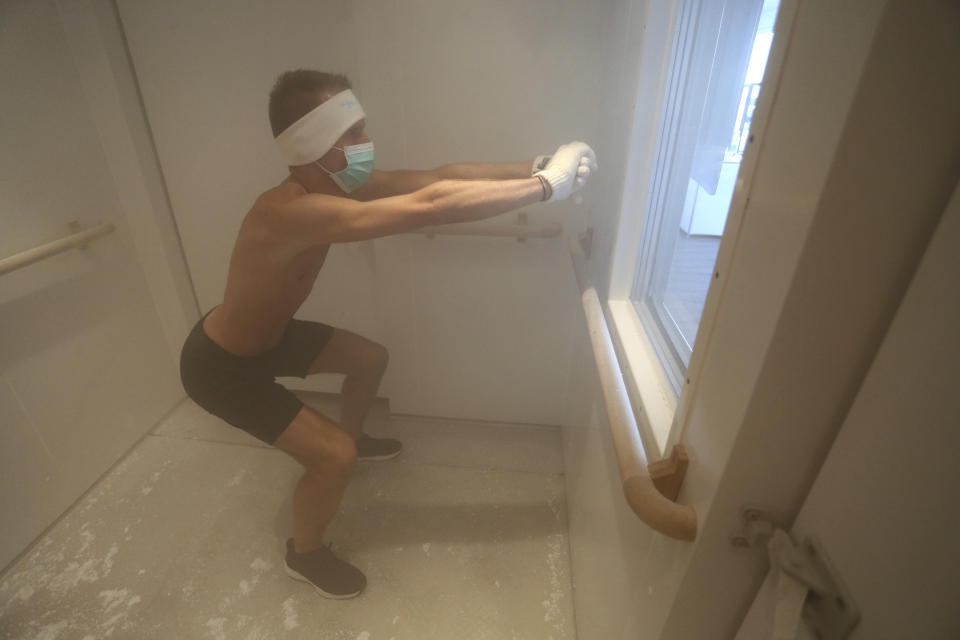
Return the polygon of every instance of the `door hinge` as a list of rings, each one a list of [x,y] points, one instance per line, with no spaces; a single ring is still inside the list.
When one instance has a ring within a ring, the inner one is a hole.
[[[808,591],[803,604],[802,617],[808,628],[818,640],[846,640],[860,619],[859,611],[849,591],[843,583],[819,542],[811,537],[806,537],[801,544],[795,543],[789,533],[775,525],[767,512],[756,508],[745,508],[742,513],[743,529],[741,533],[732,537],[731,541],[735,546],[755,548],[766,546],[772,570],[775,575],[781,572],[805,586]]]

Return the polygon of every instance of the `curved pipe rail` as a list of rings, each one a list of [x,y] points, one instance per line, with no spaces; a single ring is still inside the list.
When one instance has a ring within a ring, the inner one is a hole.
[[[645,523],[655,530],[672,538],[691,541],[695,539],[697,531],[697,516],[692,507],[675,503],[664,496],[655,486],[649,471],[647,458],[631,407],[630,401],[618,362],[601,303],[595,288],[588,279],[583,251],[572,235],[569,239],[571,257],[582,298],[582,302],[601,384],[617,458],[624,495],[633,512]]]
[[[77,247],[84,247],[92,240],[111,233],[115,230],[115,225],[109,222],[100,224],[89,229],[77,232],[65,237],[16,254],[0,260],[0,275],[14,271],[44,259],[64,252]]]

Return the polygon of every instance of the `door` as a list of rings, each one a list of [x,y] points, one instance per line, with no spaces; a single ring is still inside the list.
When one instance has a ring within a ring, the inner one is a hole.
[[[97,29],[90,3],[18,0],[0,4],[0,112],[0,257],[9,257],[69,235],[71,221],[86,229],[111,222],[116,230],[80,248],[61,253],[0,276],[0,507],[4,520],[0,533],[0,568],[6,565],[51,524],[183,397],[160,310],[167,301],[153,285],[149,260],[140,237],[151,203],[131,196],[132,185],[121,182],[136,172],[137,154],[120,152],[129,125],[109,109],[110,96],[95,79],[110,75],[108,38],[84,37]]]
[[[769,112],[757,114],[755,150],[744,158],[744,184],[737,186],[729,223],[739,227],[735,246],[722,245],[705,312],[705,329],[693,355],[678,415],[691,462],[680,500],[696,508],[700,524],[697,542],[684,548],[663,544],[669,552],[651,560],[652,570],[677,576],[641,601],[656,623],[650,636],[663,639],[734,638],[768,569],[765,554],[742,549],[730,542],[743,532],[743,508],[760,505],[788,530],[797,518],[854,404],[954,191],[960,171],[960,73],[959,6],[951,2],[914,3],[892,0],[885,3],[784,2],[793,18],[779,81]]]
[[[960,282],[955,275],[960,272],[960,191],[958,187],[829,454],[790,531],[795,543],[811,537],[817,540],[849,592],[862,620],[849,637],[855,640],[893,638],[954,639],[960,636],[960,556],[956,549],[956,536],[960,526],[960,469],[955,460],[960,449],[960,407],[955,390],[960,374]],[[738,640],[771,637],[776,600],[773,574],[766,579],[737,636]],[[814,640],[815,636],[810,624],[801,623],[798,638]]]

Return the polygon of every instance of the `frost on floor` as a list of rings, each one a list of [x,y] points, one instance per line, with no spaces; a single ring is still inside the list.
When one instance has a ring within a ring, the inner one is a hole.
[[[188,436],[159,429],[122,462],[0,580],[0,639],[54,640],[115,638],[261,640],[272,638],[350,640],[505,639],[566,640],[574,637],[563,476],[544,468],[544,460],[555,459],[560,446],[557,434],[542,428],[498,427],[487,435],[473,430],[469,456],[439,421],[394,420],[371,426],[373,433],[400,435],[409,448],[395,461],[360,464],[328,536],[335,551],[367,573],[368,589],[355,600],[333,601],[320,598],[310,586],[290,579],[282,570],[283,543],[290,534],[291,493],[300,473],[298,466],[277,450],[209,437],[193,411]],[[510,445],[513,435],[524,451],[539,452],[527,470]],[[441,441],[457,449],[446,456]]]

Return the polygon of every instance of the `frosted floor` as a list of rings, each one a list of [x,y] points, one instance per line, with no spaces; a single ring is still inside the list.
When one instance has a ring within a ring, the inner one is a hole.
[[[368,587],[360,597],[346,601],[323,600],[310,586],[290,579],[282,570],[282,545],[290,533],[291,492],[300,474],[299,466],[286,456],[224,425],[186,401],[83,499],[0,580],[0,638],[55,639],[143,638],[264,640],[269,638],[359,640],[574,639],[560,434],[551,428],[466,423],[373,415],[367,429],[375,435],[397,435],[407,450],[395,461],[360,463],[328,536],[337,552],[367,573]]]

